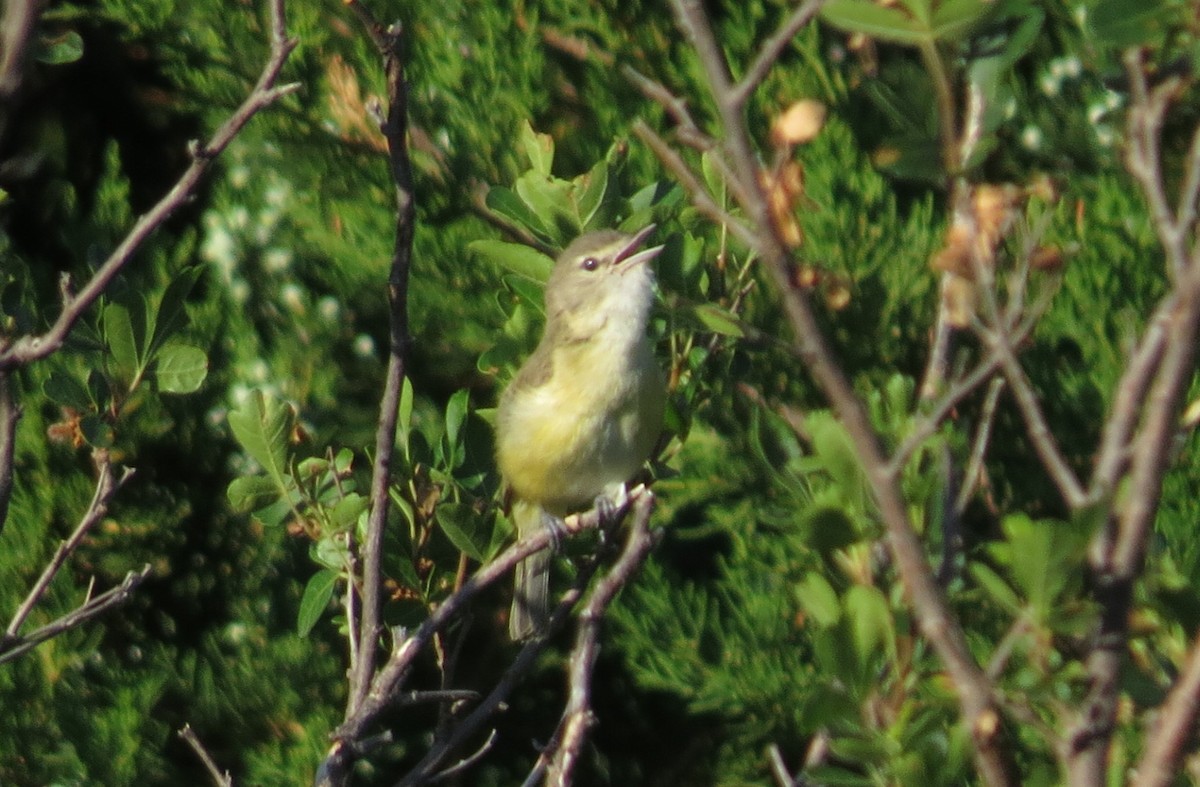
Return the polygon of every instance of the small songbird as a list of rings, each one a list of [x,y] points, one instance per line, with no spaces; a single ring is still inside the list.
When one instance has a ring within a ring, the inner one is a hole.
[[[559,255],[545,289],[546,323],[541,341],[501,396],[497,412],[496,439],[498,466],[514,497],[512,512],[520,540],[536,533],[540,527],[555,527],[562,517],[618,490],[644,464],[662,429],[665,397],[663,377],[645,333],[653,300],[653,274],[647,263],[660,254],[661,246],[638,250],[653,230],[653,224],[633,235],[608,230],[589,233],[576,239]],[[548,616],[548,582],[551,554],[545,550],[528,557],[518,566],[509,629],[514,641],[544,634]]]

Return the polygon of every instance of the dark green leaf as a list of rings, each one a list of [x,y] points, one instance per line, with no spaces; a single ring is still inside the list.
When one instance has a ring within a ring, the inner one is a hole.
[[[482,561],[487,549],[490,529],[483,527],[483,518],[470,505],[454,503],[445,503],[437,507],[437,520],[444,533],[454,546],[475,560]]]
[[[53,371],[43,384],[43,393],[56,404],[65,407],[69,407],[79,412],[83,412],[94,406],[87,390],[82,383],[69,373],[64,371]]]

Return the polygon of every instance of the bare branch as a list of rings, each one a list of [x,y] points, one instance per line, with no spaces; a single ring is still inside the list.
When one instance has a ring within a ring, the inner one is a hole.
[[[45,358],[59,349],[79,318],[100,296],[131,259],[134,253],[148,237],[193,196],[196,188],[212,164],[255,114],[280,98],[299,89],[299,84],[275,85],[287,57],[297,44],[286,36],[283,0],[271,0],[271,49],[268,61],[250,94],[205,144],[193,146],[191,164],[166,195],[135,222],[132,229],[80,290],[65,302],[54,324],[43,334],[18,338],[6,347],[0,348],[0,371],[9,370]]]
[[[1080,508],[1087,501],[1082,485],[1063,455],[1048,424],[1032,385],[1016,357],[1008,338],[1001,327],[988,335],[988,341],[1000,357],[1002,369],[1026,427],[1026,431],[1039,458],[1069,508],[1073,510]]]
[[[1194,639],[1183,669],[1167,697],[1158,710],[1156,718],[1147,728],[1144,736],[1145,748],[1135,772],[1134,787],[1165,787],[1173,783],[1183,754],[1192,747],[1191,739],[1200,705],[1200,635]]]
[[[593,722],[590,698],[592,675],[599,650],[600,625],[606,612],[619,591],[628,584],[631,578],[641,566],[657,541],[656,535],[648,528],[654,500],[650,493],[640,497],[633,509],[630,531],[625,548],[611,570],[597,583],[579,616],[579,626],[570,661],[569,697],[560,727],[562,732],[557,749],[552,752],[548,782],[557,787],[567,787],[573,783],[573,773],[588,730]]]
[[[147,563],[140,570],[128,572],[120,584],[99,595],[89,598],[76,609],[26,635],[14,637],[4,635],[0,644],[0,664],[16,659],[41,643],[58,635],[80,627],[93,619],[126,602],[134,592],[151,573],[151,566]]]
[[[718,204],[704,185],[673,148],[639,118],[632,126],[633,133],[649,147],[672,174],[676,176],[690,196],[696,207],[713,221],[729,229],[744,242],[752,241],[754,237],[753,231]]]
[[[964,512],[978,484],[986,454],[997,405],[1004,386],[1004,379],[997,377],[990,382],[980,414],[975,438],[955,507],[960,514]]]
[[[13,488],[16,432],[21,415],[21,408],[17,405],[12,389],[12,383],[9,372],[0,371],[0,532],[2,532],[6,521]]]
[[[183,728],[179,730],[178,734],[192,749],[204,766],[213,784],[217,787],[232,787],[233,781],[228,772],[221,770],[189,724],[185,724]]]
[[[800,30],[813,20],[823,4],[825,0],[806,0],[794,8],[775,33],[765,40],[757,56],[740,80],[731,90],[730,99],[735,104],[744,105],[755,88],[760,84],[786,47]]]
[[[376,657],[381,633],[382,585],[381,567],[384,537],[389,509],[388,488],[402,386],[406,370],[409,339],[407,294],[415,223],[415,208],[411,165],[407,148],[407,87],[404,70],[404,40],[399,24],[384,29],[361,2],[351,0],[347,4],[359,17],[383,58],[387,81],[388,113],[382,129],[388,144],[390,169],[396,190],[397,212],[393,252],[388,281],[389,320],[389,358],[376,435],[370,499],[370,511],[365,542],[361,545],[362,589],[359,630],[350,632],[351,637],[357,636],[357,650],[345,716],[351,719],[366,699],[376,667]]]
[[[133,474],[133,469],[125,469],[119,478],[114,478],[107,452],[98,449],[95,456],[98,475],[93,497],[72,534],[62,542],[10,622],[0,643],[0,651],[6,651],[17,646],[27,649],[23,644],[27,641],[20,634],[20,630],[27,618],[46,593],[53,579],[93,526],[105,516],[108,504],[114,494]]]
[[[801,359],[826,396],[850,436],[861,461],[887,531],[889,545],[921,631],[937,651],[958,694],[964,722],[973,739],[976,765],[986,783],[994,785],[1016,784],[1015,768],[1001,739],[999,714],[993,696],[993,687],[971,654],[962,630],[943,597],[909,517],[905,503],[864,408],[836,362],[804,293],[791,285],[789,253],[773,229],[766,200],[757,183],[758,160],[738,105],[731,100],[729,69],[699,0],[672,0],[672,5],[681,27],[695,47],[721,115],[725,149],[743,190],[750,197],[741,206],[757,231],[748,241],[757,250],[778,290],[794,336],[793,352]]]
[[[1186,243],[1190,225],[1182,224],[1169,204],[1162,173],[1160,133],[1168,106],[1182,84],[1182,78],[1174,74],[1153,88],[1148,87],[1144,50],[1140,47],[1133,47],[1125,55],[1126,71],[1130,81],[1131,105],[1128,117],[1128,142],[1126,154],[1126,168],[1137,181],[1150,208],[1154,227],[1166,252],[1170,275],[1176,279],[1188,265],[1189,256]],[[1187,180],[1190,185],[1195,177],[1196,159],[1192,156],[1189,160],[1190,171]],[[1189,207],[1185,193],[1185,208],[1180,213],[1194,214],[1194,197]]]
[[[18,91],[24,75],[24,66],[30,42],[46,0],[6,0],[0,35],[0,103],[9,101]],[[8,112],[0,112],[5,116]]]
[[[365,730],[385,708],[390,707],[408,675],[418,654],[428,645],[434,635],[460,614],[462,609],[480,592],[512,572],[518,562],[531,554],[546,549],[557,536],[545,528],[535,534],[512,545],[465,581],[461,588],[443,601],[413,634],[397,643],[385,665],[377,672],[366,697],[353,715],[346,719],[334,734],[335,742],[322,770],[342,774],[356,756],[356,744]],[[596,508],[586,512],[566,517],[563,521],[563,531],[568,535],[599,528],[606,520]],[[627,498],[613,515],[619,517],[642,496],[648,493],[643,485],[629,491]],[[318,780],[318,784],[341,784],[336,779]],[[573,603],[576,599],[567,599],[562,604]]]

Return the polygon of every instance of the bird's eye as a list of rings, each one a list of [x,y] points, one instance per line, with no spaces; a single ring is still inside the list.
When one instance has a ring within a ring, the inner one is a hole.
[[[587,257],[582,261],[581,266],[585,271],[595,271],[599,266],[599,261],[594,257]]]

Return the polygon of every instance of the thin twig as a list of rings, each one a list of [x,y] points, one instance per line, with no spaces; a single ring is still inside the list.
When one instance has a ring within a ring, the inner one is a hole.
[[[990,383],[981,408],[975,439],[955,505],[959,515],[964,512],[979,482],[989,442],[992,426],[1000,395],[1005,383],[1004,378],[996,377]]]
[[[0,372],[45,358],[59,349],[77,321],[100,296],[131,259],[143,242],[177,210],[191,199],[199,183],[217,158],[255,114],[280,98],[299,89],[299,83],[275,85],[286,59],[297,43],[286,35],[283,0],[271,0],[271,41],[268,61],[249,95],[206,143],[193,145],[190,165],[164,197],[136,221],[132,229],[78,292],[67,299],[53,325],[43,334],[18,338],[5,348],[0,348]]]
[[[3,638],[5,642],[21,640],[20,630],[29,615],[46,593],[52,580],[94,525],[106,515],[108,504],[115,492],[132,476],[134,471],[128,468],[124,469],[119,478],[114,478],[107,452],[97,450],[96,461],[98,475],[92,499],[72,534],[61,543],[31,590],[10,621]]]
[[[217,787],[232,787],[233,781],[228,771],[222,771],[188,723],[177,733],[190,747],[200,760],[213,783]]]
[[[0,664],[14,660],[43,642],[68,631],[78,628],[93,619],[126,602],[134,592],[151,573],[151,566],[147,564],[140,569],[128,572],[120,584],[96,596],[89,596],[85,602],[74,610],[27,634],[13,637],[5,634],[0,643]]]
[[[21,415],[21,408],[17,403],[12,388],[14,384],[10,372],[0,371],[0,532],[2,532],[6,521],[13,488],[16,432]]]
[[[776,62],[788,44],[792,41],[799,30],[809,24],[819,11],[825,0],[805,0],[793,10],[776,31],[764,41],[757,56],[731,91],[730,100],[737,104],[744,105],[753,91],[762,81]]]
[[[346,4],[360,19],[384,61],[387,85],[388,113],[382,129],[388,144],[389,162],[396,193],[397,211],[393,252],[388,281],[389,323],[389,357],[376,434],[367,533],[361,548],[362,578],[362,598],[359,630],[349,634],[358,638],[357,663],[351,676],[346,718],[352,718],[366,698],[375,672],[381,627],[382,595],[382,552],[390,501],[388,490],[402,385],[406,371],[409,340],[407,295],[415,224],[415,206],[411,166],[407,146],[407,89],[404,70],[404,38],[399,24],[384,29],[361,2],[351,0]]]

